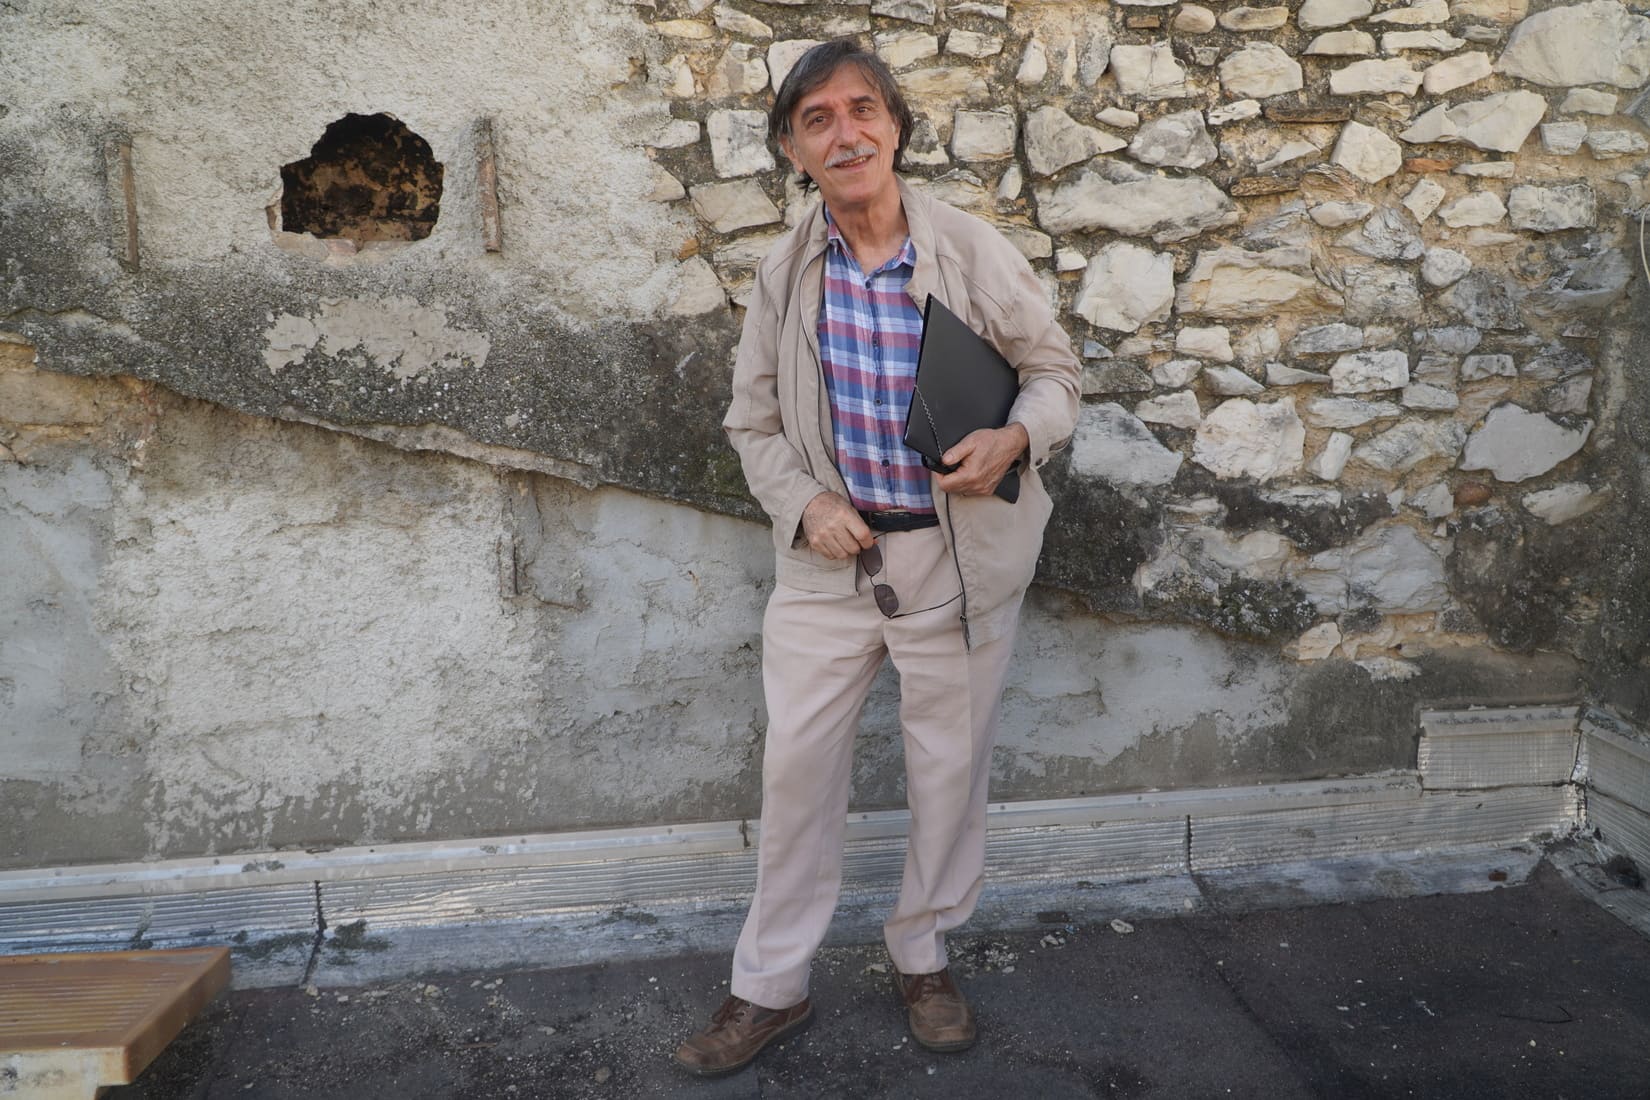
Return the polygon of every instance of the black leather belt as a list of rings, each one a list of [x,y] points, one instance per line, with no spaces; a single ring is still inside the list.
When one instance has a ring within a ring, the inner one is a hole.
[[[905,511],[862,511],[858,513],[873,531],[884,532],[898,532],[919,530],[939,526],[939,520],[935,513],[916,513]]]

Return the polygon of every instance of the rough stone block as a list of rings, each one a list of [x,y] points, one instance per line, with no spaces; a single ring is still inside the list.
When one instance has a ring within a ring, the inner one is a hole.
[[[1447,22],[1451,17],[1449,3],[1445,0],[1424,0],[1414,5],[1387,9],[1379,12],[1370,17],[1370,22],[1384,24],[1408,26],[1417,26]]]
[[[1476,82],[1492,74],[1493,68],[1487,54],[1475,51],[1437,62],[1426,69],[1423,74],[1422,86],[1427,95],[1441,95]]]
[[[1263,482],[1298,472],[1302,466],[1305,432],[1291,397],[1261,405],[1240,397],[1227,400],[1210,412],[1200,424],[1194,443],[1193,461],[1222,478],[1250,478]]]
[[[1408,358],[1404,351],[1396,349],[1377,351],[1362,351],[1343,354],[1329,370],[1334,393],[1339,394],[1353,394],[1401,388],[1409,383]]]
[[[1452,228],[1457,228],[1495,224],[1505,218],[1508,210],[1500,197],[1491,192],[1473,192],[1442,206],[1438,212],[1439,219]]]
[[[1643,136],[1633,131],[1625,130],[1591,130],[1583,141],[1595,159],[1612,159],[1625,156],[1641,156],[1650,149],[1650,145]]]
[[[1129,154],[1137,160],[1159,166],[1192,169],[1201,167],[1215,160],[1219,152],[1206,131],[1202,111],[1192,110],[1162,116],[1143,124],[1128,146]]]
[[[770,170],[775,167],[775,161],[767,145],[767,120],[764,112],[751,110],[713,110],[708,116],[706,126],[710,142],[713,166],[718,175],[724,178],[743,176]]]
[[[696,213],[718,233],[730,233],[743,228],[771,224],[780,221],[780,212],[755,181],[746,179],[723,183],[701,184],[690,189],[691,202]]]
[[[1474,268],[1471,259],[1461,252],[1443,247],[1435,247],[1426,250],[1421,270],[1422,278],[1429,286],[1442,287],[1451,285],[1469,273]]]
[[[1605,84],[1623,88],[1638,88],[1650,81],[1650,19],[1633,13],[1616,0],[1594,0],[1588,3],[1559,5],[1525,18],[1513,31],[1495,69],[1505,75],[1552,87]]]
[[[1308,472],[1322,480],[1334,481],[1339,478],[1349,460],[1354,442],[1354,437],[1346,432],[1334,431],[1328,437],[1323,448],[1308,462]]]
[[[1208,366],[1202,372],[1205,387],[1212,395],[1230,397],[1244,397],[1251,396],[1264,392],[1265,386],[1239,368],[1228,366]]]
[[[1289,17],[1289,7],[1281,6],[1257,7],[1239,6],[1228,9],[1220,15],[1218,22],[1223,29],[1236,32],[1251,32],[1277,29],[1286,25]]]
[[[1330,73],[1330,92],[1336,95],[1354,95],[1395,93],[1407,96],[1413,95],[1421,86],[1422,74],[1414,70],[1408,61],[1401,59],[1372,59],[1352,63]]]
[[[1183,4],[1177,13],[1171,25],[1171,29],[1180,34],[1201,34],[1214,30],[1217,24],[1216,16],[1209,8],[1196,4]]]
[[[981,59],[993,56],[1001,52],[1003,47],[1003,37],[996,35],[989,35],[961,29],[953,30],[947,35],[945,43],[945,52],[973,59]]]
[[[1303,52],[1307,55],[1318,56],[1372,56],[1376,51],[1376,41],[1373,35],[1360,31],[1349,30],[1326,32],[1315,37]]]
[[[100,406],[100,399],[108,399],[108,383],[101,380],[81,378],[44,371],[0,369],[0,423],[21,426],[67,426],[96,424],[104,421],[106,413]],[[0,343],[0,356],[9,347]]]
[[[1042,106],[1028,113],[1024,127],[1026,160],[1033,173],[1046,176],[1098,154],[1124,148],[1124,142],[1112,135],[1093,127],[1085,126],[1072,119],[1065,111],[1053,106]]]
[[[1192,93],[1186,84],[1186,72],[1167,42],[1152,44],[1121,44],[1111,48],[1109,60],[1121,94],[1147,100],[1154,100],[1184,97]]]
[[[1114,403],[1085,404],[1080,412],[1070,445],[1072,474],[1098,478],[1118,484],[1146,486],[1166,485],[1173,480],[1183,460],[1181,454],[1164,446],[1134,414]]]
[[[1381,52],[1390,54],[1408,50],[1434,52],[1451,52],[1466,44],[1465,39],[1457,38],[1441,30],[1387,32],[1381,36]]]
[[[1546,415],[1508,404],[1492,409],[1483,423],[1468,439],[1460,467],[1465,470],[1487,470],[1500,482],[1520,482],[1546,473],[1580,450],[1591,433],[1592,422],[1584,420],[1572,427],[1558,423]]]
[[[1398,143],[1381,131],[1354,121],[1344,125],[1331,157],[1331,162],[1367,183],[1376,183],[1397,172],[1402,164],[1402,153]]]
[[[1117,242],[1104,247],[1087,265],[1072,311],[1094,325],[1116,331],[1135,332],[1145,323],[1166,319],[1174,300],[1173,257],[1166,253],[1159,253],[1125,242]]]
[[[1142,401],[1135,407],[1135,415],[1147,423],[1159,423],[1183,429],[1196,428],[1202,419],[1201,412],[1196,396],[1188,391],[1183,390]]]
[[[874,36],[876,51],[891,68],[896,70],[905,68],[918,62],[939,55],[939,40],[935,35],[921,31],[910,30],[880,33]]]
[[[1402,201],[1404,206],[1409,209],[1418,222],[1424,222],[1435,212],[1447,193],[1442,185],[1430,179],[1422,179],[1408,192]]]
[[[1586,123],[1576,121],[1564,121],[1540,124],[1541,143],[1544,151],[1556,155],[1570,155],[1579,151],[1588,134]]]
[[[1047,231],[1057,233],[1103,228],[1125,235],[1150,237],[1160,244],[1186,239],[1210,229],[1235,224],[1240,216],[1230,198],[1204,176],[1178,178],[1154,174],[1120,165],[1095,164],[1072,182],[1038,189],[1038,220]]]
[[[1369,16],[1373,10],[1372,0],[1305,0],[1297,14],[1297,25],[1304,30],[1321,29],[1341,26]]]
[[[1508,210],[1513,228],[1545,233],[1577,228],[1589,228],[1596,224],[1597,212],[1596,196],[1591,185],[1585,182],[1547,187],[1536,185],[1522,185],[1513,188],[1509,196]]]
[[[989,111],[957,110],[954,115],[951,149],[952,156],[960,160],[994,159],[1013,155],[1017,131],[1017,122],[1013,111]]]
[[[1545,98],[1536,93],[1521,89],[1489,96],[1452,107],[1440,105],[1422,115],[1398,136],[1413,144],[1436,142],[1462,142],[1487,151],[1517,152],[1548,108]]]
[[[1300,90],[1303,86],[1303,73],[1300,65],[1281,48],[1269,42],[1249,42],[1219,62],[1220,83],[1228,95],[1261,99]]]

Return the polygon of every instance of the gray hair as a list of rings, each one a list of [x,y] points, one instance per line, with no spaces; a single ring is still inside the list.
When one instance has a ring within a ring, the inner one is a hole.
[[[781,84],[768,116],[770,138],[777,143],[791,134],[791,115],[806,95],[829,81],[843,64],[855,64],[894,117],[899,133],[894,159],[894,169],[902,169],[904,153],[910,139],[915,119],[891,72],[883,60],[852,38],[840,38],[812,47],[792,67]],[[805,189],[814,182],[804,171],[799,181]]]

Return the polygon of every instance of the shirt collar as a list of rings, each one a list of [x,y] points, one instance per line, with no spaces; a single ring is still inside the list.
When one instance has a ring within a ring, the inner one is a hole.
[[[899,252],[873,272],[865,273],[870,276],[891,270],[903,265],[915,268],[916,252],[912,238],[908,232]],[[822,204],[826,228],[827,247],[836,247],[844,257],[853,257],[852,250],[841,232],[828,208]]]

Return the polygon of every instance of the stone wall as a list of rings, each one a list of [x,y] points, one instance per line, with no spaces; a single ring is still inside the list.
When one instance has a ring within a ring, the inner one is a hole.
[[[1374,8],[1368,0],[1312,0],[1298,7],[948,3],[884,0],[865,6],[657,8],[653,62],[680,115],[703,119],[707,140],[659,153],[700,218],[708,264],[737,303],[780,220],[803,207],[765,149],[759,112],[770,87],[810,42],[838,33],[870,34],[920,112],[909,159],[924,188],[997,224],[1037,267],[1083,354],[1086,401],[1060,485],[1065,502],[1045,575],[1083,591],[1098,608],[1193,618],[1229,633],[1271,639],[1306,661],[1344,655],[1381,677],[1414,674],[1405,650],[1479,641],[1531,652],[1585,628],[1587,595],[1559,590],[1575,566],[1567,535],[1612,498],[1609,418],[1626,380],[1610,378],[1608,329],[1638,264],[1624,247],[1645,201],[1646,144],[1634,97],[1650,76],[1650,21],[1609,0],[1528,12],[1524,3],[1435,2]]]
[[[942,0],[525,5],[408,3],[393,22],[349,3],[330,16],[111,1],[91,11],[55,2],[0,14],[0,34],[34,44],[0,75],[0,331],[0,556],[0,739],[0,863],[11,865],[742,816],[755,810],[758,612],[770,578],[756,511],[717,427],[753,264],[808,204],[762,137],[771,84],[812,40],[858,33],[888,57],[919,114],[907,165],[918,185],[997,224],[1030,259],[1084,358],[1085,403],[1072,445],[1046,469],[1058,502],[1006,707],[994,794],[1019,798],[1311,777],[1413,766],[1417,705],[1591,697],[1650,714],[1646,313],[1638,246],[1645,195],[1650,19],[1612,0],[1529,9],[1515,0],[1311,1],[1275,7]],[[441,166],[435,225],[326,240],[282,225],[282,167],[304,163],[329,126],[348,115],[392,115]],[[902,785],[889,679],[876,688],[855,780],[858,805],[898,805]]]

